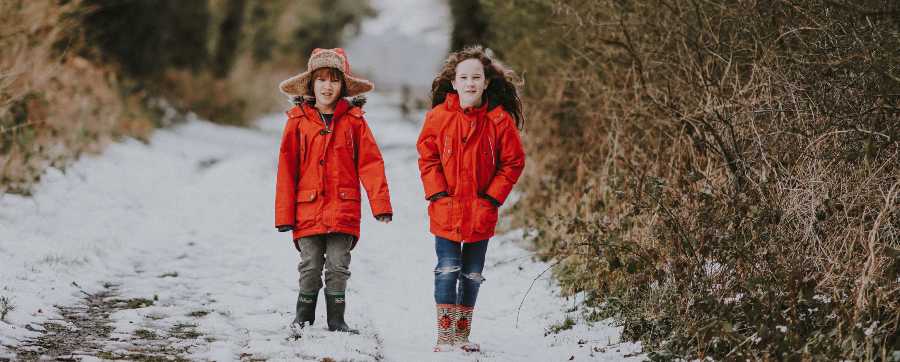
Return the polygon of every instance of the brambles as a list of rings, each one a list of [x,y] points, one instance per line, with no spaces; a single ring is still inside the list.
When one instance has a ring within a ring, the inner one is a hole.
[[[595,318],[614,317],[624,328],[624,337],[643,341],[661,359],[672,357],[731,359],[889,359],[898,342],[900,221],[900,89],[900,5],[876,1],[819,3],[814,1],[770,2],[585,2],[539,1],[516,5],[485,0],[492,20],[495,45],[508,63],[526,74],[525,102],[530,120],[525,135],[530,157],[516,213],[520,224],[534,229],[534,240],[545,259],[563,259],[555,273],[569,293],[586,292]],[[534,20],[534,12],[554,15]]]

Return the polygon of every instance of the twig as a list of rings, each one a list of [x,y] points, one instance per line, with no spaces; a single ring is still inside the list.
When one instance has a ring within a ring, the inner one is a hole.
[[[868,16],[878,16],[893,15],[900,14],[900,10],[879,10],[866,8],[863,6],[854,5],[852,2],[848,3],[841,2],[834,0],[826,0],[826,5],[827,4],[847,10],[854,11],[861,15]]]
[[[92,298],[95,296],[87,292],[78,284],[74,281],[70,284],[72,285],[79,289],[79,291],[87,296],[87,297]]]
[[[876,248],[878,232],[885,216],[891,212],[894,204],[894,200],[897,196],[900,180],[892,185],[885,198],[885,204],[878,214],[874,222],[872,229],[869,231],[867,247],[867,259],[864,265],[863,275],[861,277],[860,286],[858,290],[855,306],[854,314],[854,318],[858,320],[860,312],[865,309],[867,302],[865,297],[870,284],[873,279],[872,275],[876,273],[876,256],[881,254]]]
[[[26,122],[15,126],[10,127],[6,127],[0,126],[0,134],[4,134],[18,129],[34,125],[40,123],[39,121],[32,121],[30,120]]]
[[[518,308],[517,309],[516,324],[516,328],[518,328],[518,324],[519,318],[520,313],[525,300],[533,287],[536,281],[546,272],[551,269],[570,256],[571,255],[566,255],[552,264],[536,276],[533,280],[522,299]]]

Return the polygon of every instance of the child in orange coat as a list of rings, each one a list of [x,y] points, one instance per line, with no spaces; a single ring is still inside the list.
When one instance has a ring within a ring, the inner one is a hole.
[[[435,298],[437,310],[437,341],[434,351],[448,351],[458,346],[467,351],[479,351],[479,345],[469,341],[473,311],[480,285],[485,279],[482,274],[489,237],[493,236],[498,217],[498,207],[503,204],[524,169],[525,155],[518,131],[525,121],[514,80],[515,74],[487,55],[479,45],[449,55],[441,72],[432,84],[432,110],[427,113],[417,144],[420,172],[428,205],[431,232],[435,235],[435,248],[438,260],[435,270]]]
[[[306,71],[281,83],[280,90],[295,100],[297,105],[287,112],[289,118],[285,126],[281,143],[276,183],[275,224],[279,232],[292,231],[294,244],[301,255],[298,267],[300,288],[296,306],[296,316],[292,324],[297,329],[313,324],[318,293],[322,286],[321,272],[325,269],[325,290],[328,328],[332,331],[359,332],[348,327],[344,319],[346,285],[349,278],[350,251],[359,239],[361,182],[366,190],[373,215],[381,222],[389,223],[393,217],[382,155],[360,109],[361,104],[352,104],[344,98],[372,90],[374,86],[367,80],[352,76],[344,49],[315,49],[310,56]]]

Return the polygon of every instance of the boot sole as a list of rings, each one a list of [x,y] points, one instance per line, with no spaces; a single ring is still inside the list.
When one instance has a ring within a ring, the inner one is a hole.
[[[476,344],[477,345],[466,345],[460,346],[460,349],[466,352],[480,352],[480,346]]]
[[[351,334],[358,335],[360,334],[358,330],[350,329],[329,329],[329,331],[334,332],[340,332],[347,333]]]
[[[455,350],[455,347],[452,345],[437,345],[433,348],[433,352],[451,352]]]

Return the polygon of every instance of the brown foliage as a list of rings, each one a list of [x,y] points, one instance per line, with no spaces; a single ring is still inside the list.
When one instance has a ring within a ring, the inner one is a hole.
[[[487,2],[498,50],[514,68],[524,70],[526,80],[525,103],[530,123],[526,137],[530,160],[516,213],[520,223],[531,228],[541,254],[550,259],[564,259],[556,273],[569,293],[585,292],[598,317],[614,317],[624,328],[625,337],[642,341],[655,350],[653,357],[740,359],[889,359],[900,343],[897,336],[900,311],[900,101],[900,4],[884,1],[598,1]]]
[[[292,1],[282,0],[246,4],[242,1],[207,0],[186,5],[178,2],[82,0],[78,1],[13,0],[0,2],[0,144],[0,195],[9,192],[27,194],[47,166],[62,168],[85,152],[97,152],[111,140],[124,136],[147,139],[154,128],[169,123],[164,114],[172,112],[171,106],[180,113],[193,112],[214,122],[244,126],[258,115],[288,106],[289,101],[277,91],[277,83],[301,70],[310,48],[337,45],[346,29],[357,28],[364,17],[374,14],[365,0],[343,0],[336,2],[317,0]],[[216,56],[210,60],[208,48],[215,49]]]
[[[44,168],[48,166],[62,167],[70,160],[85,152],[96,152],[111,139],[123,135],[146,137],[153,128],[152,117],[137,107],[128,107],[129,103],[141,103],[134,97],[121,97],[119,90],[119,80],[111,69],[71,54],[69,41],[79,36],[77,20],[66,16],[80,4],[76,0],[61,6],[52,1],[2,1],[0,5],[0,24],[4,24],[0,33],[0,107],[0,194],[8,192],[28,193],[30,184],[38,179]]]

